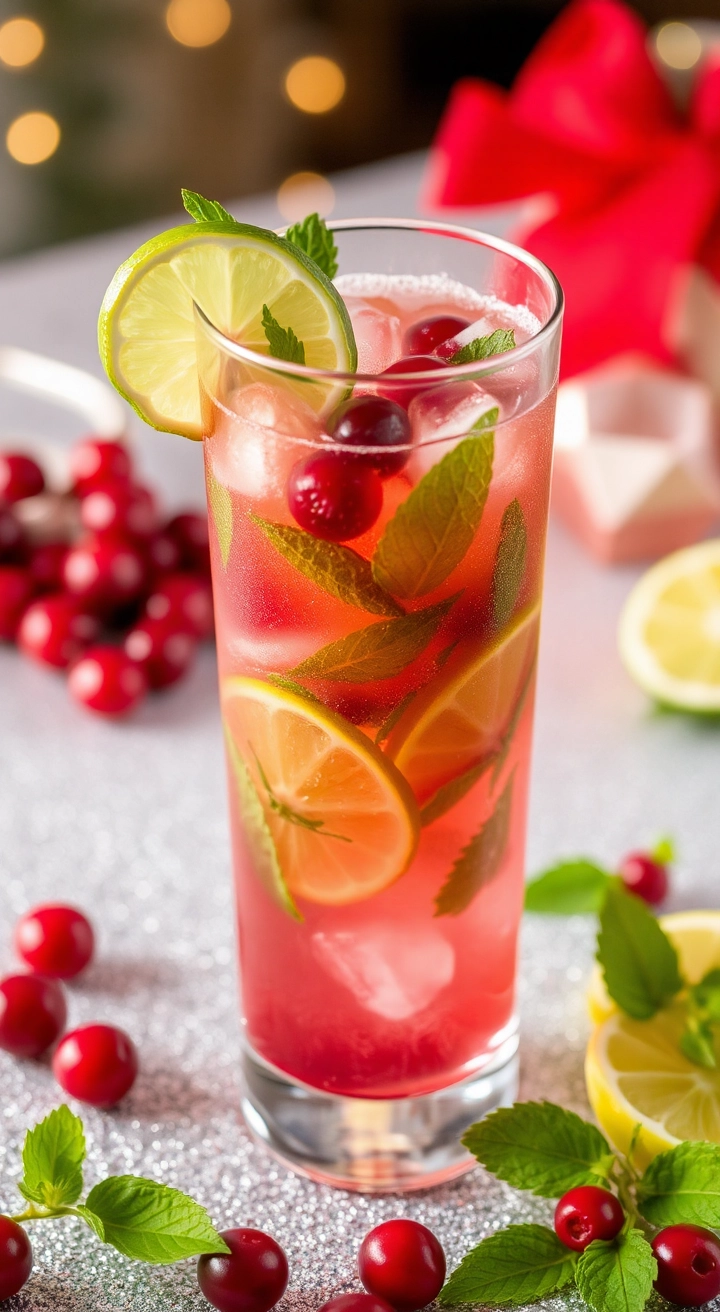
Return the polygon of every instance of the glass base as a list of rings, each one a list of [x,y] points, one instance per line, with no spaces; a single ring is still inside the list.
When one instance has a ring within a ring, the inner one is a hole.
[[[458,1083],[425,1095],[385,1100],[338,1096],[298,1083],[264,1061],[247,1046],[243,1053],[243,1113],[250,1131],[288,1167],[319,1182],[359,1192],[380,1193],[427,1188],[463,1174],[476,1164],[461,1144],[461,1136],[470,1125],[498,1107],[513,1103],[518,1089],[518,1038],[515,1032],[507,1038],[487,1068]]]

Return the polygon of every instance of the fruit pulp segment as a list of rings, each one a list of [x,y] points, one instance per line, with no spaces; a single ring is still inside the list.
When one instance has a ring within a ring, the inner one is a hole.
[[[524,407],[522,377],[498,399],[474,382],[442,382],[411,401],[412,448],[401,468],[382,476],[382,508],[375,524],[350,542],[325,541],[297,525],[287,498],[291,470],[312,451],[329,449],[331,420],[304,404],[301,389],[255,373],[250,381],[236,378],[219,400],[205,397],[205,447],[221,693],[226,727],[243,998],[248,1039],[258,1055],[291,1077],[332,1093],[379,1098],[412,1096],[444,1087],[484,1068],[513,1032],[517,933],[522,908],[524,847],[537,640],[554,412],[553,390]],[[400,356],[408,327],[437,312],[488,322],[491,312],[445,290],[423,298],[383,285],[380,295],[348,296],[351,317],[364,315],[363,332],[377,331],[382,368]],[[433,586],[412,596],[412,544],[421,543],[432,504],[440,504],[446,522],[429,526],[443,553],[424,573]],[[342,459],[371,460],[365,447]],[[255,819],[248,823],[248,785]],[[502,306],[504,328],[514,310]]]

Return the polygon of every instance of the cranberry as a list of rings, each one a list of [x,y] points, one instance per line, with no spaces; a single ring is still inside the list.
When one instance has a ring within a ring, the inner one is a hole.
[[[430,354],[440,345],[452,338],[469,326],[471,321],[461,316],[445,315],[436,315],[418,322],[407,330],[404,337],[404,349],[411,355]]]
[[[380,1224],[366,1235],[360,1248],[358,1260],[360,1279],[369,1292],[389,1302],[396,1312],[414,1312],[434,1300],[443,1285],[446,1269],[445,1255],[442,1247],[432,1232],[422,1224],[408,1219],[395,1219]]]
[[[151,688],[158,690],[170,685],[182,677],[191,666],[196,650],[196,640],[184,627],[169,617],[161,620],[146,619],[137,624],[126,637],[124,645],[126,654],[142,669]]]
[[[669,883],[667,867],[648,853],[638,851],[628,854],[621,863],[619,873],[628,890],[651,905],[662,903],[668,892]]]
[[[83,611],[80,605],[75,599],[64,594],[45,596],[32,603],[23,614],[17,633],[18,644],[25,654],[42,663],[58,668],[66,668],[81,655],[85,648],[97,638],[99,627],[97,619]]]
[[[0,981],[0,1047],[14,1056],[28,1058],[37,1057],[46,1051],[63,1031],[67,1017],[67,1008],[62,987],[57,981],[34,974],[13,974]]]
[[[181,554],[182,566],[189,570],[195,570],[209,575],[210,567],[209,528],[207,515],[194,512],[182,512],[170,519],[165,530],[176,542]]]
[[[21,524],[9,508],[0,505],[0,561],[15,561],[22,558],[24,547],[24,536]]]
[[[98,539],[90,537],[81,541],[69,552],[64,565],[63,576],[67,590],[91,609],[100,614],[108,614],[117,606],[136,600],[141,594],[146,581],[147,567],[138,549],[132,544],[119,539]]]
[[[25,1229],[7,1216],[0,1216],[0,1302],[10,1299],[22,1289],[31,1274],[33,1263],[33,1256],[31,1244]]]
[[[271,1236],[257,1229],[237,1228],[221,1232],[221,1236],[231,1251],[227,1254],[204,1254],[198,1259],[197,1270],[198,1283],[205,1298],[220,1312],[268,1312],[282,1297],[288,1282],[288,1264],[284,1251]]]
[[[29,567],[37,592],[58,591],[62,585],[64,563],[69,550],[68,543],[60,541],[49,541],[35,546],[31,549]]]
[[[700,1306],[720,1294],[720,1239],[709,1230],[699,1226],[687,1224],[676,1224],[662,1230],[652,1240],[652,1249],[658,1264],[658,1275],[653,1285],[666,1300],[681,1306]]]
[[[200,639],[211,637],[214,630],[212,591],[209,582],[199,575],[178,574],[166,576],[154,590],[146,602],[145,611],[148,618],[155,621],[166,620],[185,627],[188,632]]]
[[[44,490],[45,482],[43,473],[36,461],[22,454],[0,452],[0,500],[11,503],[39,494]]]
[[[386,477],[399,471],[407,462],[410,451],[402,450],[381,454],[381,449],[387,447],[407,447],[411,441],[411,426],[405,409],[386,397],[366,395],[351,399],[339,407],[332,419],[328,431],[335,441],[345,445],[378,448],[378,453],[366,457],[368,462],[382,476]]]
[[[554,1220],[554,1230],[564,1245],[575,1251],[582,1252],[593,1240],[611,1240],[618,1234],[624,1223],[624,1212],[617,1198],[609,1190],[593,1185],[584,1185],[572,1189],[565,1193],[556,1206]]]
[[[78,909],[62,904],[51,904],[38,907],[28,912],[17,922],[14,935],[15,949],[32,970],[47,977],[65,979],[73,978],[83,971],[92,958],[94,949],[94,934],[90,922]]]
[[[412,355],[400,358],[385,369],[378,377],[383,380],[394,374],[404,374],[446,369],[445,363],[436,357],[428,355]],[[422,381],[416,384],[408,382],[387,382],[377,389],[381,395],[392,400],[407,409],[411,401],[428,388]]]
[[[157,530],[157,512],[154,498],[148,489],[125,482],[116,481],[101,484],[89,490],[81,502],[80,517],[83,527],[92,533],[145,538],[150,536]]]
[[[338,1296],[324,1303],[318,1312],[394,1312],[394,1310],[386,1300],[367,1293],[351,1293]]]
[[[128,1092],[134,1083],[138,1072],[138,1058],[136,1048],[129,1036],[122,1030],[111,1025],[89,1024],[66,1034],[53,1055],[53,1072],[60,1085],[69,1095],[98,1108],[111,1108]]]
[[[181,567],[181,552],[175,539],[165,530],[152,535],[145,544],[145,552],[151,578],[155,580],[171,573],[176,573]]]
[[[26,569],[16,566],[6,565],[0,567],[0,640],[13,641],[16,637],[23,613],[34,595],[34,584],[30,572]]]
[[[130,480],[132,473],[131,460],[126,447],[120,442],[95,438],[87,438],[73,448],[70,458],[70,470],[75,490],[82,494],[90,488],[110,480]]]
[[[147,679],[141,668],[120,648],[109,646],[97,645],[89,649],[73,666],[70,672],[68,684],[71,695],[77,702],[100,714],[112,716],[125,714],[136,706],[147,692]]]
[[[328,451],[315,453],[297,462],[291,471],[288,482],[288,498],[290,511],[299,525],[319,538],[332,541],[344,541],[361,536],[376,522],[382,508],[383,492],[379,473],[361,459],[348,453]]]

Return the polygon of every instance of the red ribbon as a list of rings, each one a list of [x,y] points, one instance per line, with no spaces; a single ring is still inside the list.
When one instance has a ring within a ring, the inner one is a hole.
[[[548,201],[541,224],[522,234],[523,245],[544,260],[559,277],[567,297],[563,374],[575,374],[625,350],[642,350],[665,362],[673,359],[668,322],[683,286],[683,276],[694,263],[704,265],[720,282],[720,61],[705,61],[685,120],[680,114],[647,53],[645,25],[621,0],[573,0],[541,39],[508,94],[490,83],[468,78],[455,86],[434,144],[426,196],[430,205],[478,207],[542,194]]]

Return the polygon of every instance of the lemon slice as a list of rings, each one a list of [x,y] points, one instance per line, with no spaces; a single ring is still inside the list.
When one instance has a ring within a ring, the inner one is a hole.
[[[261,322],[265,304],[283,329],[291,327],[305,347],[305,364],[316,369],[351,372],[356,368],[357,354],[351,323],[342,298],[324,274],[301,250],[269,231],[248,225],[201,222],[169,230],[143,245],[117,271],[103,299],[98,328],[101,359],[111,381],[150,426],[196,439],[203,435],[193,303],[197,304],[212,324],[227,336],[254,351],[269,356],[269,345]],[[346,393],[344,386],[324,385],[285,375],[285,382],[316,410],[332,404]]]
[[[695,910],[666,915],[659,918],[659,923],[677,949],[681,974],[691,984],[698,983],[709,970],[720,966],[720,911]],[[595,963],[592,973],[587,998],[588,1007],[591,1018],[595,1024],[600,1024],[618,1009],[607,992],[600,967]]]
[[[713,540],[673,553],[650,569],[631,592],[622,613],[619,630],[620,653],[629,673],[646,693],[663,703],[681,709],[702,713],[720,713],[720,540]]]
[[[387,751],[420,800],[426,800],[452,779],[457,778],[498,748],[532,674],[536,652],[539,624],[539,608],[535,607],[519,616],[512,627],[478,650],[476,642],[461,642],[438,675],[413,700],[392,731],[387,742]]]
[[[382,891],[404,873],[415,854],[419,832],[419,817],[415,800],[403,777],[365,735],[319,703],[252,678],[230,677],[223,682],[221,695],[225,729],[246,766],[262,804],[284,882],[291,897],[328,905],[342,905],[366,899]]]

